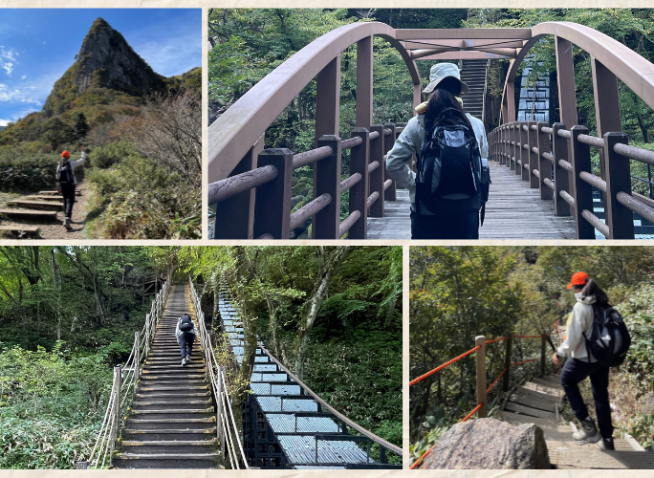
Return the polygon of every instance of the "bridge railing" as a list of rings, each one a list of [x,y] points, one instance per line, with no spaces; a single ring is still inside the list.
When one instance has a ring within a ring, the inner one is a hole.
[[[395,184],[386,171],[385,162],[386,155],[407,123],[372,125],[369,129],[358,127],[354,128],[349,139],[343,139],[335,135],[325,135],[319,139],[317,148],[301,153],[294,153],[285,148],[265,149],[258,154],[257,162],[258,167],[216,182],[209,185],[209,204],[217,204],[217,209],[221,211],[221,222],[216,221],[214,238],[237,238],[240,231],[247,231],[247,238],[266,239],[289,239],[293,230],[302,226],[311,218],[313,239],[339,239],[347,233],[349,239],[367,239],[367,217],[384,217],[384,200],[396,200]],[[292,177],[293,170],[313,164],[314,172],[314,199],[291,214],[293,190]],[[254,208],[235,208],[238,198],[248,196],[255,189]],[[340,222],[341,196],[349,190],[349,216]],[[342,180],[342,152],[350,150],[349,173],[347,179]]]
[[[228,458],[232,469],[248,469],[249,467],[241,441],[228,394],[225,379],[224,369],[217,361],[214,348],[209,330],[206,326],[204,315],[201,306],[201,298],[198,294],[192,280],[189,275],[189,283],[193,305],[198,324],[200,339],[204,354],[208,380],[210,381],[216,402],[217,439],[221,449],[221,455]]]
[[[595,228],[608,239],[634,239],[633,213],[636,213],[654,223],[654,201],[631,190],[630,159],[654,165],[654,152],[628,145],[628,137],[622,132],[608,132],[601,138],[589,135],[589,131],[585,126],[575,125],[568,131],[563,123],[555,123],[551,126],[545,122],[522,122],[504,123],[489,134],[491,158],[507,166],[523,179],[529,181],[530,187],[539,189],[541,200],[554,200],[554,209],[557,216],[573,216],[576,220],[576,235],[578,239],[596,239]],[[605,199],[605,222],[596,216],[593,209],[593,186],[603,192]],[[604,178],[592,174],[591,147],[600,150],[600,168],[603,172]]]
[[[101,427],[88,461],[77,462],[77,468],[84,469],[88,468],[101,469],[111,465],[111,457],[126,410],[130,405],[137,384],[140,377],[141,365],[147,358],[158,321],[162,315],[171,284],[173,270],[169,269],[165,284],[152,301],[150,313],[146,314],[145,324],[140,332],[135,332],[135,338],[131,352],[124,365],[114,367],[113,381],[109,399]]]
[[[545,375],[547,357],[546,348],[548,340],[552,345],[550,336],[560,336],[558,321],[555,327],[556,332],[552,334],[530,335],[520,335],[512,334],[504,337],[488,340],[483,336],[477,336],[475,340],[475,347],[420,376],[410,381],[409,386],[415,385],[461,360],[475,353],[476,361],[476,390],[477,406],[460,421],[465,422],[477,413],[479,418],[485,418],[488,414],[488,395],[503,378],[501,393],[508,393],[510,386],[510,372],[513,367],[540,360],[540,374]],[[486,348],[488,344],[506,342],[504,357],[504,368],[488,388],[487,383]],[[513,362],[513,355],[512,350],[515,339],[541,339],[540,355],[529,359]],[[434,445],[416,460],[409,468],[413,469],[418,467],[437,445]]]

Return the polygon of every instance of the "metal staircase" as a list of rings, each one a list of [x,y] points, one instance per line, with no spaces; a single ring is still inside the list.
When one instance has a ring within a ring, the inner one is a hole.
[[[461,72],[461,80],[469,86],[469,92],[461,95],[463,102],[464,111],[481,120],[484,121],[484,100],[486,89],[488,60],[461,60],[460,64]]]

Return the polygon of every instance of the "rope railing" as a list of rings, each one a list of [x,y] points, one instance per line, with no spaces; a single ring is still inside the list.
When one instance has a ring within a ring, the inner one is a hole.
[[[201,345],[204,353],[208,380],[210,381],[217,406],[216,412],[217,438],[221,448],[222,456],[228,458],[232,469],[248,469],[249,467],[234,416],[226,385],[224,367],[220,366],[216,357],[209,330],[206,325],[204,314],[201,307],[201,299],[197,292],[192,280],[189,275],[189,284],[191,297],[197,321]]]
[[[552,334],[530,335],[521,335],[513,334],[503,337],[486,340],[484,336],[478,336],[475,341],[475,347],[411,381],[408,385],[412,386],[468,356],[476,351],[476,374],[477,406],[460,421],[465,422],[471,418],[475,413],[479,413],[480,419],[487,415],[487,397],[499,382],[504,377],[502,392],[507,393],[509,389],[511,367],[517,366],[538,360],[541,360],[541,373],[545,374],[546,348],[545,343],[551,335],[558,335],[558,331]],[[506,341],[505,365],[502,371],[487,389],[486,385],[487,374],[486,369],[486,345]],[[512,350],[513,339],[534,339],[541,338],[541,353],[539,357],[517,362],[511,364]],[[435,444],[422,455],[409,468],[415,470],[436,446]]]
[[[152,301],[150,313],[146,314],[145,324],[140,332],[135,332],[135,337],[131,352],[124,365],[115,366],[110,396],[102,423],[88,461],[84,462],[78,462],[77,467],[82,468],[101,469],[111,465],[111,458],[126,411],[130,404],[140,376],[141,365],[147,358],[157,323],[161,317],[171,284],[173,270],[170,268],[165,283]]]
[[[529,181],[531,188],[539,188],[541,200],[553,200],[556,216],[573,216],[576,220],[576,235],[578,239],[596,239],[595,228],[607,239],[634,239],[634,213],[654,224],[654,208],[644,197],[632,192],[630,162],[632,160],[650,165],[654,164],[654,151],[628,145],[627,136],[621,132],[607,132],[601,138],[589,135],[589,131],[585,126],[576,125],[566,131],[564,123],[554,123],[551,127],[545,122],[512,122],[501,125],[489,134],[493,159],[506,165],[524,180]],[[595,214],[593,206],[593,187],[603,192],[605,204],[605,221]],[[591,147],[599,150],[603,178],[592,174]]]
[[[239,238],[238,234],[232,229],[247,221],[247,238],[259,238],[290,239],[292,231],[312,218],[312,239],[338,239],[347,233],[350,239],[365,239],[367,235],[367,217],[384,217],[384,200],[396,200],[395,184],[386,171],[385,156],[403,130],[405,123],[372,125],[369,129],[357,127],[352,131],[350,139],[342,139],[335,135],[325,135],[318,140],[318,147],[302,153],[295,153],[283,148],[265,149],[258,153],[256,167],[210,184],[208,190],[209,205],[218,203],[217,214],[228,215],[220,220],[217,216],[214,238]],[[314,199],[292,213],[292,171],[310,164],[316,169]],[[340,196],[349,190],[349,215],[340,222]],[[342,152],[350,150],[350,171],[344,180],[341,176]],[[250,200],[254,200],[253,208],[236,211],[236,204],[246,194],[251,194]]]

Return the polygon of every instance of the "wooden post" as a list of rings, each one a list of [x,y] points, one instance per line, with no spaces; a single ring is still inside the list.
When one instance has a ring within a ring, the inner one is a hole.
[[[510,384],[510,372],[512,352],[512,346],[513,338],[512,334],[509,334],[509,338],[507,340],[505,354],[505,361],[504,365],[506,370],[505,374],[503,378],[502,388],[503,392],[508,392]]]
[[[373,119],[373,37],[369,36],[362,39],[357,42],[357,69],[356,92],[356,119],[355,126],[358,127],[368,128],[372,123]]]
[[[120,426],[121,404],[121,389],[122,385],[121,366],[119,365],[114,368],[113,386],[112,389],[114,396],[114,401],[111,413],[111,421],[112,425],[110,431],[110,444],[109,457],[114,449],[118,434],[119,424]]]
[[[140,377],[140,361],[141,357],[140,352],[140,332],[136,331],[135,334],[135,354],[133,366],[134,368],[134,377],[135,383]]]
[[[375,192],[379,192],[379,198],[370,206],[370,217],[383,217],[384,213],[384,192],[383,188],[384,176],[384,145],[385,141],[384,134],[384,126],[379,124],[373,124],[371,127],[371,132],[378,132],[379,136],[375,139],[370,141],[369,163],[379,162],[379,167],[369,174],[369,196]]]
[[[218,203],[216,209],[216,215],[214,225],[214,239],[253,239],[253,232],[255,200],[255,193],[254,188],[236,195]],[[234,176],[257,168],[257,156],[263,149],[265,135],[262,135],[246,154],[229,175]]]
[[[588,130],[585,126],[575,125],[571,129],[573,177],[575,186],[574,191],[575,205],[576,231],[577,239],[595,239],[595,231],[593,226],[581,216],[584,209],[593,212],[592,186],[580,178],[580,173],[583,171],[591,172],[591,166],[590,147],[577,139],[580,134],[588,135]]]
[[[563,160],[568,161],[568,140],[558,135],[558,130],[565,130],[565,124],[558,122],[553,124],[552,129],[552,152],[554,159],[555,187],[554,202],[555,212],[556,216],[570,216],[570,206],[560,195],[560,191],[564,190],[572,195],[569,186],[569,180],[570,176],[568,172],[559,165],[559,160]]]
[[[395,141],[396,137],[395,130],[395,123],[385,123],[384,128],[391,130],[391,134],[385,137],[383,154],[384,156],[382,163],[384,173],[383,175],[385,183],[389,179],[391,179],[392,183],[390,187],[385,191],[383,195],[383,199],[387,201],[396,201],[396,186],[395,181],[392,180],[388,174],[386,170],[386,162],[385,157],[389,151],[393,148]]]
[[[481,346],[476,352],[476,377],[477,399],[477,404],[483,404],[478,413],[478,418],[485,418],[487,415],[487,399],[486,390],[487,386],[486,371],[486,366],[485,337],[483,336],[477,336],[475,340],[475,346]]]
[[[146,359],[148,358],[149,352],[150,342],[152,331],[151,332],[150,314],[146,314],[146,334],[144,344],[144,354]]]
[[[217,372],[217,393],[216,400],[217,434],[217,438],[221,451],[221,456],[225,457],[224,456],[225,445],[223,440],[222,417],[222,379],[223,367],[219,366]]]
[[[513,125],[514,133],[513,142],[514,140],[514,155],[513,159],[514,163],[514,171],[515,175],[522,175],[521,165],[517,163],[521,160],[521,150],[522,152],[521,144],[521,140],[522,136],[521,131],[521,123],[516,121]]]
[[[550,153],[550,141],[549,134],[543,132],[541,128],[550,126],[547,122],[539,122],[537,125],[537,138],[538,158],[537,163],[540,175],[539,183],[540,199],[543,200],[552,200],[553,192],[544,182],[545,179],[552,179],[552,163],[543,156],[544,152]]]
[[[368,210],[367,206],[368,190],[368,172],[367,172],[369,160],[369,133],[367,129],[360,127],[355,127],[352,133],[352,137],[360,137],[362,141],[361,145],[356,146],[350,150],[350,174],[353,175],[357,173],[361,174],[361,180],[349,190],[349,213],[351,214],[357,210],[360,212],[361,216],[349,230],[348,234],[348,238],[353,239],[367,239],[367,222]]]
[[[538,146],[538,131],[533,131],[532,126],[537,126],[537,122],[533,121],[529,121],[527,124],[528,131],[527,131],[528,159],[528,180],[532,189],[539,188],[539,178],[532,172],[539,167],[539,156],[541,155],[533,152],[532,148]]]
[[[328,64],[323,69],[316,77],[316,116],[315,133],[316,145],[320,138],[325,135],[339,135],[340,94],[341,58],[339,54]],[[316,170],[314,167],[314,184],[316,180]]]
[[[525,130],[525,126],[528,128],[530,124],[529,122],[519,122],[520,153],[521,165],[520,164],[521,176],[522,180],[530,181],[531,172],[529,168],[530,154],[530,150],[523,147],[529,144],[529,137],[528,130]],[[527,168],[524,167],[527,165]]]
[[[278,175],[271,181],[256,188],[254,239],[267,233],[272,235],[274,239],[281,239],[286,240],[290,239],[290,224],[293,164],[293,153],[287,148],[264,149],[259,155],[258,162],[260,167],[271,165],[277,169]]]
[[[318,147],[328,146],[332,148],[332,154],[328,157],[316,163],[314,169],[314,199],[326,193],[331,196],[331,202],[313,217],[312,230],[312,239],[339,239],[340,213],[341,151],[341,139],[335,135],[325,135],[320,138],[318,142]]]
[[[545,375],[546,359],[546,335],[541,335],[541,375]]]
[[[620,143],[628,144],[628,139],[625,134],[616,132],[609,132],[604,134],[604,156],[607,192],[605,206],[605,219],[609,229],[609,239],[634,239],[633,212],[617,201],[617,196],[619,192],[631,193],[630,159],[614,152],[615,144]]]

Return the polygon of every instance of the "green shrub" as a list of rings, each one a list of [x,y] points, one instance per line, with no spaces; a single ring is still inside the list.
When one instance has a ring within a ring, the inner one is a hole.
[[[136,154],[136,148],[132,143],[124,141],[115,143],[111,143],[103,147],[94,149],[91,159],[92,166],[102,169],[107,169],[121,162],[125,158]]]
[[[23,154],[8,150],[0,151],[0,191],[9,192],[31,192],[46,188],[52,188],[55,184],[55,173],[59,158],[57,154]]]

